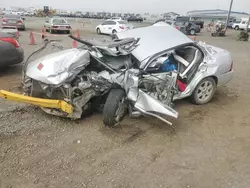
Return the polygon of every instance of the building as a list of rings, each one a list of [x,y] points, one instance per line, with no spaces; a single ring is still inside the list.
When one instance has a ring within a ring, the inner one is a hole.
[[[212,20],[216,21],[221,20],[226,20],[228,15],[228,10],[215,9],[213,10],[195,10],[187,12],[187,16],[189,16],[193,18],[193,19],[197,19],[202,20],[206,23],[208,23],[212,21]],[[238,20],[242,18],[248,18],[249,16],[249,14],[244,12],[241,12],[231,11],[230,18],[230,20]]]
[[[179,16],[180,16],[180,15],[174,12],[167,12],[169,13],[164,13],[163,16],[163,18],[168,20],[172,20]]]

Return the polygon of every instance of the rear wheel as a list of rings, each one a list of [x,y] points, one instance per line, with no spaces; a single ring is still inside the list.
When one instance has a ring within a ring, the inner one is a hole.
[[[216,84],[215,80],[211,77],[206,77],[208,78],[204,78],[196,87],[191,97],[191,99],[194,104],[200,105],[208,103],[212,98],[213,97],[216,90]]]
[[[190,34],[193,35],[195,35],[195,30],[191,29],[193,30],[190,30]]]
[[[119,123],[124,117],[126,113],[127,106],[126,105],[125,95],[125,91],[121,89],[114,89],[112,90],[111,90],[107,98],[106,102],[104,106],[103,113],[103,122],[105,126],[113,127]]]
[[[98,27],[96,31],[99,36],[101,33],[100,29]]]
[[[239,30],[239,26],[237,26],[236,25],[235,30]]]
[[[117,32],[118,31],[114,30],[113,29],[112,34],[116,34]]]

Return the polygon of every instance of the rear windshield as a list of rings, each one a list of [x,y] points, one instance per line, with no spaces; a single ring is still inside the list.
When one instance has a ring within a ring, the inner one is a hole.
[[[5,18],[11,18],[16,19],[20,19],[20,16],[16,15],[4,15]]]
[[[118,21],[119,24],[127,24],[127,22],[123,21]]]
[[[68,23],[63,19],[54,19],[53,22],[55,24],[63,24]]]

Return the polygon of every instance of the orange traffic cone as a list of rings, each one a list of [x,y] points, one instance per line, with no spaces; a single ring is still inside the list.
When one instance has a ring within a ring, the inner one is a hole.
[[[31,32],[30,35],[30,41],[29,45],[35,45],[35,41],[33,32]]]
[[[16,26],[17,33],[16,31],[16,36],[19,37],[20,37],[20,33],[17,27]]]
[[[43,40],[46,36],[46,28],[44,26],[42,29],[42,38]]]
[[[76,37],[79,39],[80,39],[80,33],[78,28],[77,31]]]
[[[77,41],[75,40],[72,41],[72,46],[73,48],[77,48]],[[77,37],[77,34],[75,34],[75,37]]]

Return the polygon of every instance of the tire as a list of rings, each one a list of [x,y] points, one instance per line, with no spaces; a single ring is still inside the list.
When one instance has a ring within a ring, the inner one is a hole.
[[[239,26],[235,26],[235,30],[239,30]]]
[[[117,32],[118,31],[114,30],[113,29],[112,34],[116,34]]]
[[[121,122],[124,117],[126,113],[126,109],[125,98],[126,95],[124,90],[120,89],[112,89],[109,94],[105,103],[103,111],[103,121],[104,125],[109,127],[113,127],[119,123],[120,122]],[[120,114],[117,114],[118,113]]]
[[[205,78],[198,84],[193,92],[192,97],[191,95],[191,100],[194,104],[201,105],[208,103],[212,98],[213,97],[217,87],[215,80],[211,77],[206,77],[208,78]]]
[[[98,27],[96,31],[99,36],[101,33],[101,31]]]
[[[195,33],[195,30],[191,29],[193,30],[190,30],[190,34],[193,35],[195,35],[196,31]]]

